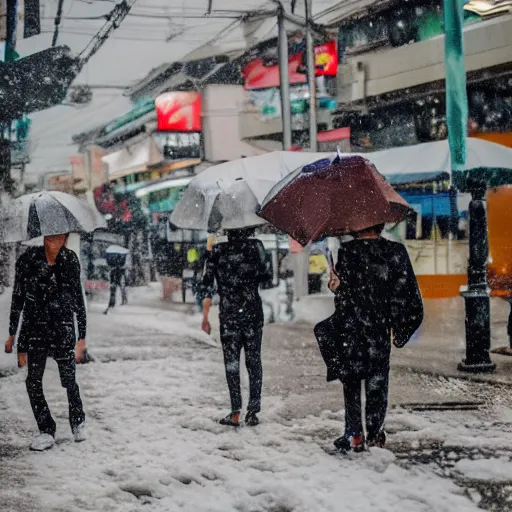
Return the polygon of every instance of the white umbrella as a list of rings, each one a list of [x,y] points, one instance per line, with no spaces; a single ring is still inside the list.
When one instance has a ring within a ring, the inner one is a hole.
[[[205,230],[214,231],[221,229],[233,229],[264,224],[266,222],[255,214],[260,204],[272,188],[284,177],[295,170],[315,161],[327,154],[292,152],[274,152],[258,156],[229,161],[209,168],[194,178],[189,185],[171,215],[171,223],[183,229]]]
[[[20,242],[44,236],[66,233],[78,233],[91,232],[96,229],[106,227],[106,223],[103,217],[83,199],[61,192],[52,191],[50,192],[45,191],[22,196],[10,202],[2,213],[3,237],[4,242]]]
[[[261,225],[267,222],[254,213],[259,209],[259,202],[249,186],[244,180],[240,179],[223,188],[218,185],[203,189],[191,184],[171,215],[171,222],[176,226],[182,229],[216,232],[222,229],[237,229]]]

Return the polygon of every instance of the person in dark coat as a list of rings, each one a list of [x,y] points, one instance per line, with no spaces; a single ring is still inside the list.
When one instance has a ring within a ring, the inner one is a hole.
[[[266,264],[264,247],[261,241],[249,238],[255,231],[254,230],[232,230],[228,232],[228,242],[215,245],[206,262],[202,283],[209,299],[213,294],[215,282],[220,300],[220,309],[219,313],[221,342],[223,350],[226,375],[231,401],[231,413],[219,422],[224,425],[238,426],[242,405],[242,399],[240,383],[240,360],[242,347],[244,349],[246,363],[250,384],[250,396],[245,421],[248,426],[255,426],[260,423],[257,415],[261,409],[262,367],[261,356],[262,335],[264,320],[262,302],[259,293],[259,286],[270,278],[270,272]],[[203,330],[209,332],[211,328],[208,319],[208,307],[205,307]]]
[[[383,428],[388,402],[391,343],[398,347],[403,347],[421,324],[423,317],[423,305],[416,278],[407,251],[402,244],[386,240],[380,236],[384,226],[380,225],[354,234],[355,240],[341,244],[335,270],[331,276],[329,287],[335,294],[335,314],[315,327],[315,333],[328,370],[327,381],[340,379],[343,384],[345,404],[345,433],[343,437],[335,441],[335,446],[342,451],[353,449],[360,452],[367,446],[383,446],[386,440]],[[365,381],[367,439],[364,438],[361,411],[362,381]]]
[[[126,286],[126,264],[127,254],[112,253],[107,255],[107,263],[110,268],[110,295],[108,307],[104,312],[106,316],[110,308],[114,308],[116,304],[116,298],[117,288],[120,287],[121,293],[122,305],[128,304]]]
[[[17,344],[18,358],[18,366],[23,367],[28,364],[28,375],[26,381],[26,386],[32,408],[40,433],[31,445],[31,449],[39,451],[51,448],[55,441],[56,424],[52,417],[43,392],[42,382],[47,359],[52,356],[57,363],[62,386],[66,389],[69,403],[69,420],[76,443],[85,440],[85,416],[78,386],[75,375],[76,361],[81,361],[86,347],[86,311],[80,276],[80,265],[77,255],[65,246],[68,235],[64,234],[45,237],[44,247],[30,247],[16,262],[16,273],[12,299],[8,339],[4,349],[9,354],[13,349],[14,339],[23,313]],[[78,328],[78,342],[75,330],[75,316]]]

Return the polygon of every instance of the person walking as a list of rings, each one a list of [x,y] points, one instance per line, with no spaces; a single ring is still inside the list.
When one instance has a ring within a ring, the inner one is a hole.
[[[17,341],[18,363],[19,368],[29,365],[26,386],[30,402],[40,433],[30,445],[31,450],[41,451],[52,448],[55,442],[56,425],[44,396],[42,384],[47,358],[52,357],[57,362],[62,386],[66,389],[69,403],[69,421],[76,443],[86,440],[85,423],[85,415],[78,385],[76,381],[76,362],[82,361],[86,347],[86,311],[80,278],[80,265],[77,255],[65,246],[69,234],[44,236],[44,247],[31,247],[18,258],[11,307],[9,330],[9,337],[5,345],[5,351],[10,354],[13,350],[14,339],[19,326],[20,328]],[[75,314],[78,328],[78,342],[75,330]],[[21,326],[19,325],[22,312]]]
[[[334,442],[336,448],[343,452],[350,450],[361,451],[370,446],[383,447],[386,441],[384,422],[387,411],[391,344],[402,348],[422,323],[423,317],[423,305],[416,278],[407,251],[402,244],[390,241],[380,236],[385,225],[378,225],[353,234],[354,240],[341,244],[335,269],[331,273],[329,287],[335,294],[335,314],[317,325],[314,330],[323,357],[327,366],[327,381],[342,380],[345,404],[345,431],[343,436]],[[366,410],[362,411],[362,393],[366,396]],[[366,421],[366,439],[363,430],[363,413]]]
[[[116,298],[117,288],[119,287],[121,291],[121,304],[124,305],[128,304],[126,286],[126,262],[128,254],[127,249],[122,252],[107,252],[106,259],[110,269],[110,294],[109,303],[104,313],[107,316],[109,309],[114,308],[116,304]]]
[[[223,425],[239,427],[242,407],[242,399],[240,381],[240,360],[242,347],[244,349],[246,365],[249,377],[250,394],[245,423],[249,426],[255,426],[259,424],[258,414],[261,408],[262,371],[261,350],[264,319],[261,299],[259,293],[259,286],[271,277],[266,263],[264,247],[261,241],[249,238],[254,234],[254,229],[228,230],[228,241],[214,246],[206,262],[202,285],[206,291],[203,325],[203,331],[208,332],[212,329],[208,319],[209,301],[212,297],[215,283],[220,300],[220,309],[219,313],[221,342],[223,350],[226,376],[231,400],[231,413],[219,421]]]

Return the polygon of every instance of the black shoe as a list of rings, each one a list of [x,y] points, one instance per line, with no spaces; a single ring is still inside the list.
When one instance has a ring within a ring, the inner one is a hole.
[[[219,422],[221,425],[235,427],[239,427],[240,425],[239,421],[240,419],[240,412],[235,412],[237,413],[231,413],[224,418],[222,418]]]
[[[257,418],[257,413],[252,411],[248,411],[246,416],[245,419],[245,423],[247,426],[254,427],[259,425],[260,421],[258,417]]]
[[[381,430],[377,435],[376,437],[368,440],[368,445],[369,447],[373,447],[384,448],[386,443],[387,437],[385,430]]]
[[[349,439],[344,436],[335,440],[333,444],[337,450],[343,453],[348,453],[351,449],[351,444]]]
[[[345,453],[352,450],[356,453],[362,453],[365,449],[365,441],[363,435],[359,435],[357,436],[352,436],[348,437],[344,436],[339,438],[334,441],[334,445],[340,452]]]

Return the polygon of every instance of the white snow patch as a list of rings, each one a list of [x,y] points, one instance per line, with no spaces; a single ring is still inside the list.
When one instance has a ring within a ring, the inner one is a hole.
[[[501,483],[512,483],[512,462],[502,460],[495,458],[489,459],[479,459],[477,460],[463,459],[456,463],[455,469],[466,477],[472,480]]]

